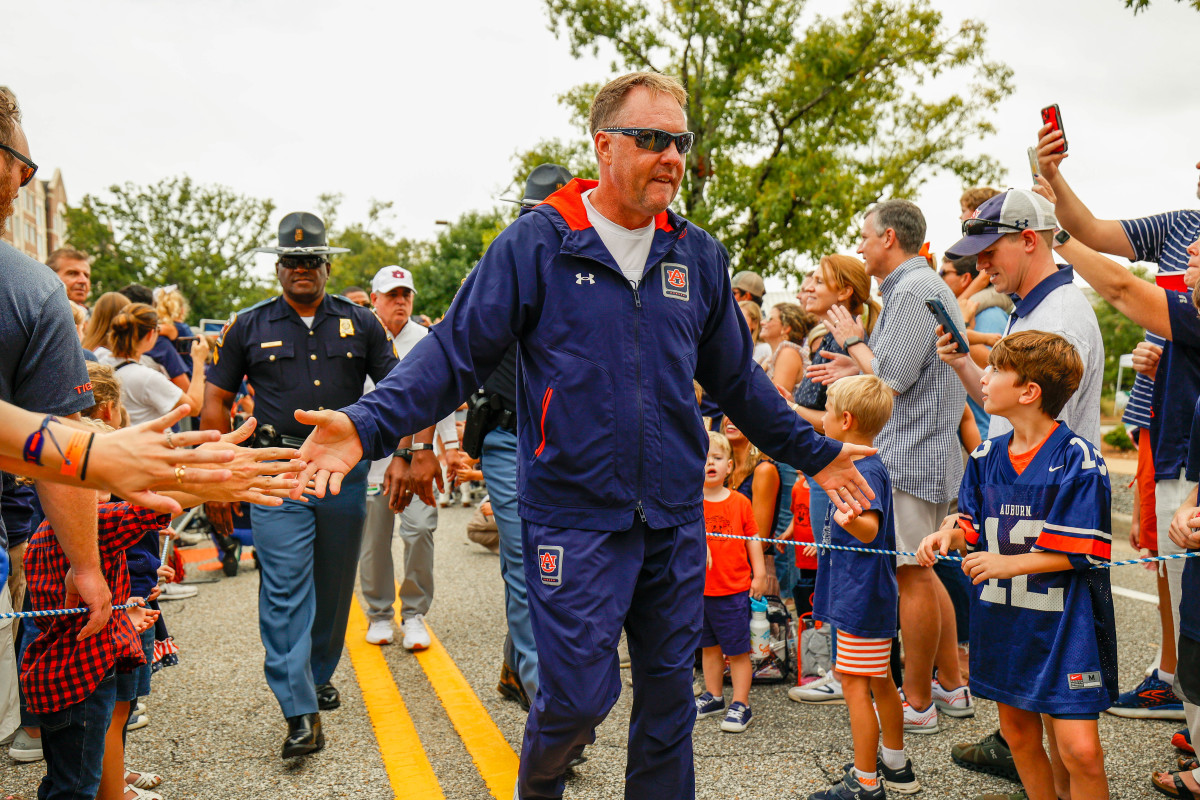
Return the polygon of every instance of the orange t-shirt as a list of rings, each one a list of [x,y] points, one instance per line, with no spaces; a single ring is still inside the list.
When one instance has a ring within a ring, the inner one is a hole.
[[[814,536],[809,504],[810,496],[810,490],[804,478],[800,476],[793,488],[791,508],[793,516],[793,534],[792,541],[814,543]],[[794,552],[795,564],[797,568],[816,570],[818,563],[817,556],[803,556],[803,547],[797,546],[791,548]],[[820,525],[825,521],[821,520]]]
[[[1018,454],[1009,449],[1009,458],[1015,472],[1020,475],[1031,462],[1046,442],[1058,427],[1057,421],[1052,427],[1044,439],[1033,448],[1025,453]]]
[[[752,571],[747,552],[747,546],[753,544],[739,539],[706,538],[712,557],[712,567],[706,570],[704,595],[709,596],[725,596],[747,592],[751,587]],[[751,501],[736,491],[731,491],[725,500],[718,502],[704,501],[705,528],[707,532],[742,536],[758,536]]]

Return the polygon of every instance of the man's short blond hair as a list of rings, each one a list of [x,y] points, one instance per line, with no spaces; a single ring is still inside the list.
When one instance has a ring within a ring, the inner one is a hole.
[[[589,119],[590,131],[593,138],[603,128],[615,126],[628,93],[635,87],[644,87],[655,94],[667,93],[678,102],[681,108],[686,109],[687,101],[687,92],[681,83],[673,77],[654,72],[644,71],[626,74],[610,81],[595,95],[590,108]]]
[[[859,433],[873,438],[880,432],[892,414],[894,393],[890,386],[877,376],[871,375],[859,375],[838,380],[828,388],[828,398],[836,413],[848,412],[854,416]]]

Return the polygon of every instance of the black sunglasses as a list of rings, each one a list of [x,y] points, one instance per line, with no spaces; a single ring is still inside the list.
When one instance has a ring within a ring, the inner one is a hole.
[[[279,259],[278,264],[285,269],[291,270],[302,269],[315,270],[328,263],[326,259],[319,257],[314,257],[310,256],[306,257],[284,256]]]
[[[1007,223],[979,218],[971,218],[962,221],[961,229],[964,236],[978,235],[995,233],[995,230],[989,230],[989,228],[1004,228],[1019,232],[1029,229],[1028,228]]]
[[[24,165],[22,169],[20,187],[23,187],[30,183],[37,171],[38,166],[26,156],[9,146],[0,144],[0,149],[9,153]]]
[[[636,147],[658,153],[663,152],[673,141],[680,155],[686,154],[694,146],[695,136],[694,132],[686,132],[675,134],[657,129],[616,127],[618,128],[601,128],[601,132],[622,134],[633,137]]]

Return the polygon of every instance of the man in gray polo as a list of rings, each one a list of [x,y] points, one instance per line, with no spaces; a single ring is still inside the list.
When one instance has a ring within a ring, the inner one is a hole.
[[[957,495],[964,469],[957,434],[967,395],[951,368],[939,360],[936,345],[936,322],[924,303],[929,298],[939,298],[961,331],[964,327],[955,296],[920,253],[927,225],[918,206],[905,200],[887,200],[871,208],[864,219],[858,253],[863,257],[867,272],[878,281],[884,307],[867,345],[861,325],[847,314],[842,324],[851,335],[844,341],[848,356],[831,354],[834,360],[813,368],[814,380],[825,382],[858,370],[881,377],[896,393],[892,416],[875,441],[892,478],[897,550],[914,551],[927,531],[937,529]],[[938,710],[953,716],[970,716],[975,713],[959,667],[955,614],[948,593],[932,571],[918,566],[912,557],[896,557],[900,595],[900,625],[905,645],[904,693],[905,731],[930,735],[939,731]],[[939,681],[931,681],[935,664]]]

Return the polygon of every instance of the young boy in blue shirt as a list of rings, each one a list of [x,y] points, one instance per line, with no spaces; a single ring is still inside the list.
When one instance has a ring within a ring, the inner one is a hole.
[[[871,486],[877,499],[871,508],[855,516],[829,507],[818,543],[819,560],[813,606],[813,618],[832,624],[837,636],[837,668],[849,712],[855,763],[846,766],[843,780],[829,789],[811,795],[808,800],[880,800],[885,797],[884,785],[906,795],[920,789],[903,744],[904,723],[902,701],[890,673],[892,642],[897,633],[898,593],[894,556],[830,549],[824,545],[891,551],[896,545],[890,477],[881,459],[875,455],[855,459],[855,465]],[[870,446],[892,414],[893,390],[877,376],[863,375],[839,380],[829,388],[823,425],[827,436],[838,441]]]
[[[1056,797],[1049,759],[1043,747],[1043,714],[1049,736],[1070,777],[1070,796],[1104,799],[1109,797],[1097,719],[1117,697],[1115,628],[1108,570],[1092,568],[1109,560],[1111,548],[1111,492],[1106,465],[1092,446],[1055,419],[1082,380],[1083,364],[1076,350],[1064,337],[1039,331],[1023,331],[1003,338],[992,351],[982,382],[986,412],[1008,418],[1014,431],[984,442],[972,453],[960,490],[958,523],[926,537],[918,551],[918,563],[933,565],[935,554],[967,549],[962,570],[972,581],[970,648],[972,692],[998,702],[1001,731],[1013,754],[1015,765],[1030,800],[1052,800]]]

